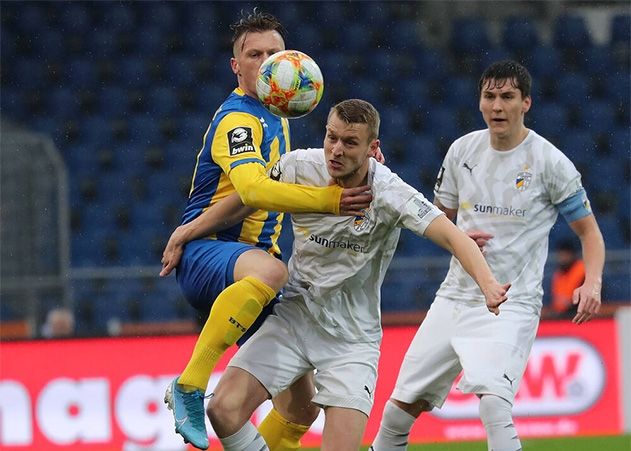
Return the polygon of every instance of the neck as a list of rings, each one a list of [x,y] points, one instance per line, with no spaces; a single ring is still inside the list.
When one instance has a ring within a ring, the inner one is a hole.
[[[363,166],[355,172],[346,176],[342,178],[335,178],[335,183],[344,188],[352,188],[362,186],[367,184],[368,174],[368,165]]]
[[[513,149],[523,142],[527,135],[529,131],[526,127],[522,125],[520,129],[517,133],[510,135],[506,136],[502,136],[496,135],[491,134],[491,146],[496,150],[501,151],[505,151]]]

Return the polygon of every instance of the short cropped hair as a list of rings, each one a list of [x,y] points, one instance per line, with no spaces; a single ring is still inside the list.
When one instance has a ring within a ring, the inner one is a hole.
[[[525,67],[517,62],[512,60],[504,60],[493,63],[485,70],[480,78],[478,86],[480,95],[484,87],[491,82],[491,88],[495,87],[500,88],[504,86],[509,81],[513,87],[520,90],[523,99],[530,96],[532,81],[531,75]]]
[[[337,116],[348,124],[352,124],[357,123],[362,124],[366,124],[369,132],[369,140],[371,141],[378,138],[379,134],[380,118],[379,114],[373,105],[366,101],[359,99],[349,99],[340,102],[332,107],[328,115],[329,119],[334,112],[338,115]]]
[[[252,32],[277,31],[284,40],[286,36],[286,30],[278,19],[274,16],[272,14],[261,11],[256,7],[250,12],[241,11],[241,18],[230,26],[230,28],[233,32],[232,40],[231,41],[233,47],[240,37],[247,33]]]

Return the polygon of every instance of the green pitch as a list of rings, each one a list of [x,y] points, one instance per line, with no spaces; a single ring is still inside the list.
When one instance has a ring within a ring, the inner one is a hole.
[[[617,451],[631,451],[631,435],[623,436],[591,437],[569,438],[541,439],[522,439],[523,451],[592,451],[596,450]],[[455,443],[429,444],[409,446],[409,451],[487,451],[486,442],[459,442]],[[361,448],[364,450],[368,448]]]

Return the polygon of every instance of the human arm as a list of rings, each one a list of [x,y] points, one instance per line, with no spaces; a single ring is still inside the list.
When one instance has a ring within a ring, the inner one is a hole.
[[[484,256],[484,247],[490,239],[492,239],[494,235],[490,234],[490,233],[478,230],[473,230],[469,231],[464,231],[478,246],[480,250]],[[439,200],[435,198],[434,203],[438,208],[444,212],[448,219],[454,222],[456,218],[457,214],[457,209],[452,209],[448,208],[441,204]]]
[[[577,313],[572,320],[573,323],[579,324],[589,321],[593,315],[597,314],[601,305],[601,298],[602,278],[605,256],[605,248],[603,238],[594,216],[590,214],[579,219],[569,223],[570,227],[579,238],[581,242],[584,263],[585,265],[585,279],[583,284],[574,291],[572,299],[573,304],[578,306]]]
[[[499,306],[507,300],[507,293],[511,283],[501,284],[497,282],[476,243],[465,233],[460,230],[445,216],[441,216],[435,218],[425,230],[424,236],[453,254],[460,262],[462,266],[478,285],[485,297],[487,307],[494,315],[499,315]]]
[[[206,209],[203,213],[193,220],[185,224],[178,226],[171,235],[163,252],[160,276],[166,276],[170,274],[175,267],[179,264],[185,244],[193,240],[198,239],[228,228],[238,223],[257,210],[243,205],[238,194],[234,193]]]
[[[341,186],[305,186],[292,183],[280,182],[267,175],[269,157],[264,158],[261,147],[264,140],[269,139],[260,120],[254,115],[243,112],[231,112],[219,120],[210,144],[212,159],[228,177],[236,192],[238,192],[243,204],[260,210],[295,213],[331,213],[339,215],[345,206],[354,205],[357,211],[368,207],[371,198],[370,194],[365,194],[367,187],[344,190]],[[282,154],[280,139],[274,138],[275,147],[268,150]]]

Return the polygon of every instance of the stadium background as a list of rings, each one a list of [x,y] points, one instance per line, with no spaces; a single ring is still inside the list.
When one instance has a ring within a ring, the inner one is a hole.
[[[304,51],[318,62],[326,80],[322,104],[308,117],[292,121],[293,148],[320,145],[327,108],[343,98],[360,97],[373,102],[382,114],[381,138],[389,166],[430,198],[435,175],[451,140],[484,125],[477,108],[477,77],[490,62],[509,56],[523,62],[534,76],[533,105],[526,123],[564,151],[580,169],[608,249],[603,292],[607,313],[631,302],[629,275],[631,238],[630,221],[630,14],[628,2],[561,1],[515,2],[470,1],[464,2],[91,2],[4,2],[0,3],[1,229],[0,334],[5,338],[37,338],[47,310],[63,304],[75,311],[78,337],[192,332],[198,321],[182,297],[173,277],[158,278],[160,254],[171,230],[179,224],[201,138],[216,108],[236,84],[229,66],[230,51],[228,25],[237,18],[239,10],[259,6],[277,15],[288,29],[287,47]],[[411,323],[422,317],[447,269],[447,254],[423,240],[404,232],[383,290],[384,319],[391,323]],[[571,233],[562,219],[553,230],[550,246]],[[543,280],[548,290],[553,259],[551,255]],[[287,226],[281,243],[287,251],[292,240]]]

